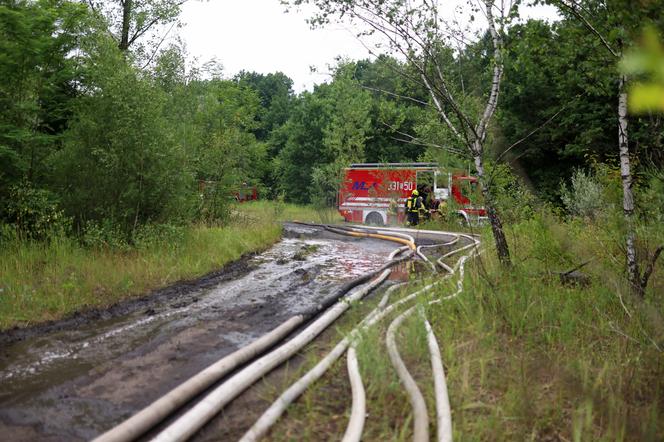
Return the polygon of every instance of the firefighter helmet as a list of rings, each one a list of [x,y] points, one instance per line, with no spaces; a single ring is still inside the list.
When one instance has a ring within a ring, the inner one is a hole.
[[[415,196],[419,196],[419,193],[416,189],[412,191],[412,195]]]

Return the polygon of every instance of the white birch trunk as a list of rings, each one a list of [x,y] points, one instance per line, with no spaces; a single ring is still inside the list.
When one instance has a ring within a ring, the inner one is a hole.
[[[618,110],[619,122],[618,126],[620,166],[623,191],[623,211],[626,223],[627,232],[626,237],[626,246],[628,279],[633,293],[641,294],[639,277],[640,277],[636,255],[635,244],[634,226],[633,225],[634,201],[632,189],[632,179],[630,163],[627,125],[628,127],[627,110],[626,76],[622,75],[619,82],[619,95]]]
[[[485,0],[485,4],[490,33],[492,38],[494,49],[494,68],[490,96],[482,116],[476,128],[476,137],[472,150],[474,161],[484,198],[484,202],[494,238],[498,257],[501,263],[507,266],[511,265],[509,249],[500,218],[493,201],[492,192],[484,170],[483,159],[483,144],[485,140],[489,122],[497,107],[503,70],[502,47],[502,40],[496,28],[492,10],[492,1]]]

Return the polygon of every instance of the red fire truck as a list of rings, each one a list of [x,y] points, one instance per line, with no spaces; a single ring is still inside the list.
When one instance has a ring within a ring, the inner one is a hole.
[[[474,224],[486,220],[486,212],[483,207],[473,206],[469,196],[476,192],[478,178],[459,174],[443,173],[436,163],[361,163],[353,164],[345,170],[345,176],[338,195],[338,210],[346,221],[378,225],[396,224],[405,222],[405,201],[416,188],[428,205],[427,210],[433,213],[441,202],[448,202],[450,195],[458,208],[456,212],[461,222]]]

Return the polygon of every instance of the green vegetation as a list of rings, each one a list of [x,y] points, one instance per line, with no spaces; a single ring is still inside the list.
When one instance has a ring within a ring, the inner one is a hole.
[[[607,440],[660,440],[664,435],[664,371],[663,358],[664,265],[660,263],[645,301],[632,297],[620,269],[621,238],[607,219],[590,224],[579,218],[564,222],[545,209],[507,229],[516,264],[507,272],[489,250],[467,264],[463,292],[455,299],[425,308],[442,349],[452,410],[454,437],[459,440]],[[367,395],[367,417],[364,440],[410,440],[412,436],[411,408],[385,351],[384,334],[389,318],[365,335],[357,350]],[[281,420],[271,433],[268,440],[291,440],[296,433],[311,441],[344,433],[350,409],[350,389],[343,360],[289,409],[287,418]],[[415,315],[402,326],[398,341],[401,353],[427,399],[430,417],[435,409],[426,338],[421,320]],[[374,306],[379,297],[356,305],[335,331],[326,335],[327,343],[312,347],[301,367],[291,371],[292,378],[305,372]],[[431,292],[429,299],[450,294],[456,289],[456,279]],[[587,262],[580,270],[586,278],[561,278],[561,274]],[[664,229],[661,225],[651,231],[651,244],[664,242]],[[266,388],[265,399],[270,401],[277,393]],[[484,244],[490,244],[490,232],[484,231]]]
[[[288,202],[333,205],[342,168],[351,162],[438,161],[443,167],[465,169],[474,167],[464,149],[434,111],[427,88],[412,79],[413,64],[384,54],[371,61],[338,60],[331,81],[295,95],[292,80],[282,73],[261,74],[243,71],[229,79],[218,62],[188,65],[186,50],[177,42],[161,47],[145,36],[178,20],[179,2],[80,2],[65,0],[15,0],[0,6],[0,186],[0,221],[18,228],[20,235],[43,238],[46,232],[36,232],[16,214],[30,208],[38,230],[52,209],[66,219],[57,229],[68,228],[74,237],[101,226],[119,230],[130,243],[133,231],[143,224],[218,223],[228,216],[228,197],[244,184],[257,187],[262,198],[282,198]],[[617,61],[598,49],[597,37],[558,1],[549,1],[563,11],[562,20],[551,23],[536,20],[506,21],[502,95],[486,141],[487,163],[507,163],[530,184],[529,191],[539,199],[560,204],[561,182],[568,182],[576,169],[587,169],[597,163],[617,164],[616,133]],[[663,26],[654,1],[635,9],[617,1],[606,7],[593,0],[585,4],[599,30],[615,29],[608,42],[636,46],[645,25],[649,25],[648,52],[626,64],[635,75],[652,72],[653,81],[657,80],[657,34]],[[492,70],[486,54],[492,46],[488,35],[457,49],[445,46],[439,50],[452,86],[469,116],[477,112],[477,101],[487,95],[486,81]],[[664,134],[659,117],[632,118],[629,131],[637,185],[647,189],[651,169],[662,170]],[[40,207],[34,208],[35,201],[16,200],[15,194],[39,193]],[[127,11],[128,23],[119,20]],[[504,196],[495,191],[494,200]]]

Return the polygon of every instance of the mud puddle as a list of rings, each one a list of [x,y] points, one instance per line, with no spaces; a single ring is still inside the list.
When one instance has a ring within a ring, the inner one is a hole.
[[[30,336],[20,341],[6,343],[0,352],[0,433],[14,440],[87,440],[110,428],[211,363],[265,333],[287,318],[311,307],[345,281],[381,266],[395,247],[392,243],[370,239],[352,240],[311,228],[289,225],[283,240],[269,250],[250,259],[245,274],[216,284],[192,284],[189,290],[179,291],[177,296],[160,298],[148,304],[137,304],[137,309],[115,317],[82,323],[74,328],[64,328]]]

